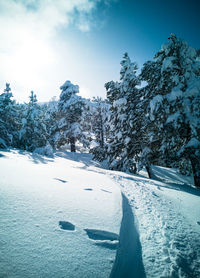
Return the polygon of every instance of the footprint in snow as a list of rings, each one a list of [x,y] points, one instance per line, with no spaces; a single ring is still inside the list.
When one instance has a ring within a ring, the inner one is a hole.
[[[119,235],[115,233],[110,232],[102,230],[90,229],[84,229],[86,232],[89,238],[95,240],[108,240],[112,241],[119,240]]]
[[[153,190],[152,195],[154,195],[155,197],[159,197]]]
[[[103,191],[107,193],[113,193],[104,189],[101,189],[101,191]]]
[[[72,223],[65,221],[59,221],[59,225],[61,229],[66,230],[70,230],[71,231],[75,230],[75,225],[72,224]]]
[[[66,183],[67,181],[62,179],[56,178],[54,178],[54,179],[59,181],[63,183]]]
[[[83,229],[85,230],[87,234],[90,239],[95,240],[95,242],[94,244],[98,246],[112,250],[116,250],[118,246],[119,235],[114,233],[102,230],[90,229]]]

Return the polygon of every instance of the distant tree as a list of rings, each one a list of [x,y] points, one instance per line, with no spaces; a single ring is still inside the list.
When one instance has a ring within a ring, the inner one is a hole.
[[[92,144],[90,146],[90,151],[93,155],[94,160],[102,161],[105,159],[105,155],[107,142],[107,129],[108,129],[107,125],[107,121],[109,110],[109,106],[110,106],[106,101],[101,99],[102,98],[96,97],[98,98],[93,98],[90,108],[91,110],[91,132],[93,136]]]
[[[58,147],[67,143],[70,143],[71,148],[71,152],[75,152],[76,148],[75,144],[77,140],[81,137],[81,132],[82,134],[80,122],[84,103],[82,98],[76,94],[80,93],[79,92],[79,86],[77,85],[73,85],[70,81],[66,81],[60,88],[62,90],[58,104],[59,121],[58,126],[58,138],[57,142]]]
[[[12,100],[12,96],[13,97],[9,83],[6,83],[6,87],[4,91],[5,92],[0,95],[0,147],[2,148],[6,148],[15,145],[15,140],[17,136],[17,130],[18,126],[17,121],[17,113],[16,104],[14,100]]]
[[[43,110],[45,110],[45,120],[47,129],[48,139],[48,140],[50,144],[54,149],[57,148],[58,139],[60,135],[58,126],[59,122],[58,103],[54,96],[47,104],[46,103],[44,108],[43,106]]]
[[[22,125],[21,129],[19,133],[20,144],[22,148],[29,151],[33,151],[37,148],[46,146],[47,140],[47,131],[45,121],[45,119],[42,108],[37,102],[37,98],[33,91],[31,91],[30,100],[28,104],[24,105],[24,109],[22,117]]]

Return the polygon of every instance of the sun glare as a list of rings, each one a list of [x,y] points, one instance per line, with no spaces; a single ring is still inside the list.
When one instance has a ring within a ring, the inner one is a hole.
[[[41,72],[46,69],[53,62],[54,58],[53,51],[47,43],[37,38],[35,38],[30,35],[24,39],[19,47],[11,54],[10,59],[12,60],[12,64],[11,71],[13,76],[18,80],[22,79],[28,86],[28,83],[38,82],[40,81],[41,77]]]

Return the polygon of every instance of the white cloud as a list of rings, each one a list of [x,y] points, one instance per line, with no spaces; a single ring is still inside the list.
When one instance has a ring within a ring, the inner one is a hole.
[[[0,0],[0,39],[1,43],[0,48],[0,87],[2,92],[5,82],[11,82],[11,86],[14,90],[19,92],[17,96],[13,95],[19,100],[25,100],[24,93],[29,94],[30,90],[34,90],[39,91],[39,99],[44,100],[50,95],[49,91],[54,90],[58,82],[58,77],[59,73],[63,76],[63,66],[61,69],[58,62],[63,54],[59,52],[59,44],[65,41],[65,51],[73,51],[67,48],[67,37],[58,37],[57,32],[60,28],[65,28],[72,24],[76,26],[81,32],[89,32],[91,25],[90,16],[95,9],[97,5],[101,0],[15,0]],[[67,66],[66,71],[67,74]]]

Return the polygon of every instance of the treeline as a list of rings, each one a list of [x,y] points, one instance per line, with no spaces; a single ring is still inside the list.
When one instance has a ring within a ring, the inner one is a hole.
[[[79,96],[79,87],[67,80],[61,88],[61,93],[58,101],[51,101],[45,104],[39,104],[35,94],[31,92],[29,103],[19,104],[13,100],[10,87],[7,83],[5,90],[0,96],[0,148],[13,147],[50,155],[53,149],[57,149],[66,144],[70,144],[72,153],[76,151],[76,142],[80,143],[92,153],[95,159],[102,161],[106,159],[110,169],[126,171],[136,174],[142,167],[146,167],[149,177],[155,176],[151,168],[151,164],[170,167],[178,167],[182,173],[187,174],[193,173],[195,186],[200,186],[200,56],[198,51],[191,47],[183,40],[171,34],[168,43],[164,44],[152,61],[147,61],[143,66],[139,75],[136,63],[131,61],[126,52],[121,63],[120,80],[116,82],[112,81],[106,83],[107,99],[103,100],[99,98],[87,100]],[[145,82],[146,86],[140,87],[141,82]]]

